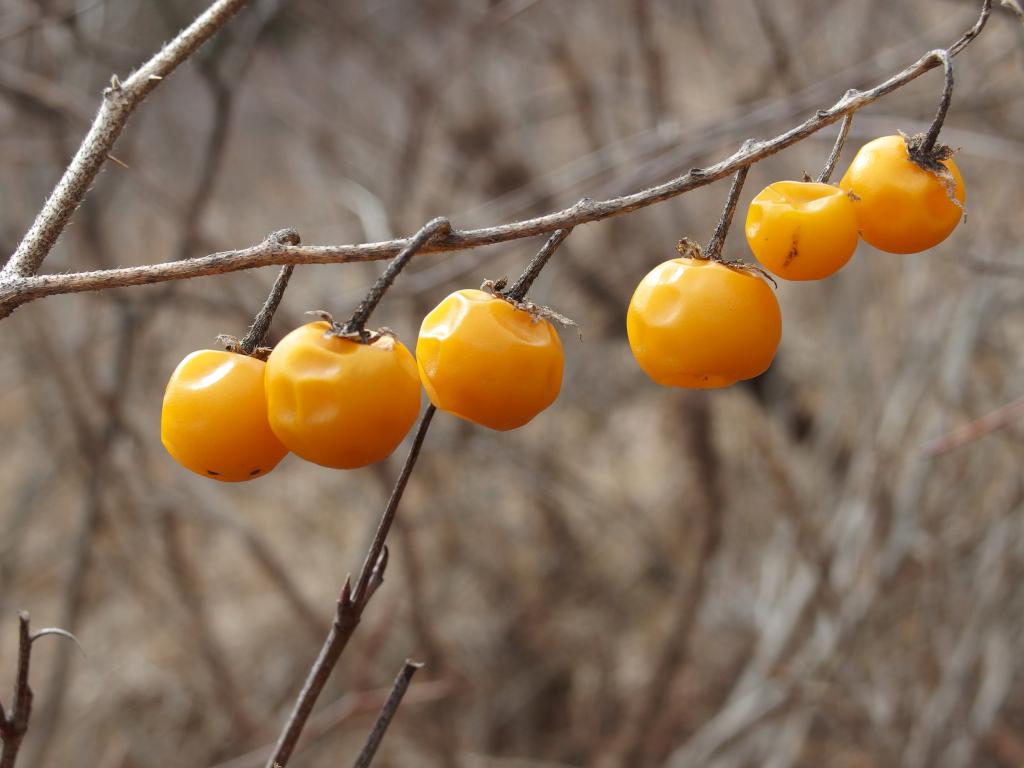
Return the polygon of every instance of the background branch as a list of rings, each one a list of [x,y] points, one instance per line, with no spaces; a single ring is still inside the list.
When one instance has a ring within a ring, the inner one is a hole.
[[[188,27],[123,82],[114,76],[104,94],[103,102],[92,126],[65,172],[16,250],[0,272],[0,281],[31,275],[38,270],[87,192],[97,174],[107,159],[130,116],[149,93],[218,30],[245,4],[246,0],[217,0]]]

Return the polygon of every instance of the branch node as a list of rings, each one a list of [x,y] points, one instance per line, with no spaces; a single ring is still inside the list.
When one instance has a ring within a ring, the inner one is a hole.
[[[293,228],[285,228],[271,232],[265,239],[267,243],[275,245],[285,245],[296,246],[301,244],[301,238],[297,230]]]

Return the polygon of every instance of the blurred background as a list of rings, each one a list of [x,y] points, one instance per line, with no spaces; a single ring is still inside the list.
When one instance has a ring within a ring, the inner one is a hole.
[[[953,146],[967,185],[967,219],[944,244],[922,255],[892,256],[863,245],[847,269],[823,283],[779,285],[785,334],[773,368],[758,380],[719,391],[662,390],[642,375],[625,344],[625,309],[635,284],[684,237],[707,241],[728,189],[726,180],[627,216],[578,227],[533,288],[532,298],[576,319],[583,334],[562,333],[569,364],[559,402],[524,429],[497,434],[439,413],[393,529],[389,572],[313,715],[294,766],[341,766],[353,760],[404,658],[423,660],[376,765],[521,768],[652,766],[1010,767],[1024,765],[1024,421],[1004,411],[972,442],[943,438],[1024,396],[1024,183],[1024,38],[1020,22],[998,4],[986,31],[956,59],[957,87],[942,139]],[[973,25],[981,2],[938,0],[561,1],[256,0],[142,105],[44,269],[70,271],[167,261],[248,245],[287,225],[313,245],[403,237],[437,214],[464,228],[495,224],[646,187],[730,154],[745,138],[775,136],[853,88],[871,86]],[[268,477],[237,486],[208,481],[174,465],[158,441],[163,384],[184,354],[245,330],[277,273],[276,267],[185,282],[41,300],[22,308],[0,326],[0,691],[10,700],[18,610],[78,634],[86,655],[55,637],[39,642],[32,661],[36,708],[19,767],[261,766],[320,645],[345,573],[356,570],[405,450],[380,467],[334,472],[289,457]],[[10,254],[82,138],[112,73],[126,74],[206,6],[197,0],[3,0],[0,4],[0,245]],[[538,239],[415,260],[374,316],[412,347],[421,317],[450,291],[518,272],[543,241]],[[301,323],[309,308],[348,313],[383,266],[378,264],[298,267],[273,328],[274,339]],[[858,114],[835,179],[866,139],[925,128],[935,111],[942,75],[937,69]],[[769,182],[819,170],[836,136],[835,126],[752,168],[725,256],[750,259],[741,228],[747,201]]]

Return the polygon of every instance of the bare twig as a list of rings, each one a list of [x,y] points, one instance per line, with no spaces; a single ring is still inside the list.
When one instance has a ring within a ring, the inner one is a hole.
[[[390,693],[390,687],[352,691],[324,706],[310,719],[304,731],[303,748],[331,733],[354,717],[380,710]],[[425,682],[419,682],[411,686],[404,700],[405,705],[439,702],[452,695],[453,685],[450,680],[442,678]],[[253,768],[263,764],[273,745],[266,744],[256,749],[218,764],[211,768]]]
[[[32,636],[30,632],[29,614],[23,611],[19,613],[19,640],[18,659],[12,711],[7,716],[0,707],[0,739],[2,739],[2,751],[0,751],[0,768],[13,768],[19,752],[21,744],[27,730],[32,707],[33,693],[29,685],[29,674],[31,655]]]
[[[927,455],[936,456],[962,447],[981,438],[990,433],[1006,426],[1014,420],[1018,418],[1024,417],[1024,396],[990,412],[947,434],[928,442],[924,447],[924,451]]]
[[[419,253],[433,253],[467,249],[535,236],[628,213],[664,201],[709,184],[783,150],[902,87],[942,63],[939,52],[931,51],[908,67],[871,88],[848,95],[782,134],[753,144],[706,168],[696,168],[667,182],[631,194],[571,207],[538,217],[485,228],[452,232],[424,244]],[[54,275],[32,275],[34,269],[22,270],[10,263],[0,275],[0,319],[22,304],[45,296],[157,283],[236,271],[277,264],[343,263],[393,258],[411,243],[409,238],[357,245],[323,246],[282,246],[267,240],[254,246],[181,261],[117,269]],[[992,0],[985,0],[977,23],[946,50],[950,57],[957,54],[978,35],[989,17]]]
[[[413,676],[423,665],[407,659],[402,669],[394,682],[391,692],[380,713],[362,750],[353,764],[354,768],[369,768],[390,723],[396,713],[399,706]]]
[[[845,116],[841,124],[838,136],[831,152],[817,179],[818,183],[828,183],[841,154],[851,127],[853,118],[852,112]]]
[[[243,354],[252,355],[264,341],[268,333],[274,315],[281,301],[294,269],[294,265],[285,265],[281,269],[264,304],[251,325],[246,335],[239,343],[239,349]]]
[[[738,202],[745,180],[749,171],[749,166],[743,166],[735,174],[720,218],[705,250],[704,257],[710,260],[721,260],[721,254]],[[755,142],[749,140],[741,148],[741,152]]]
[[[451,226],[447,218],[439,217],[428,222],[410,239],[408,243],[392,261],[371,288],[367,295],[344,326],[344,332],[361,336],[365,335],[365,325],[372,313],[394,281],[415,254],[432,240],[446,237],[451,231]]]
[[[337,603],[334,620],[319,654],[308,675],[290,716],[267,763],[267,768],[284,767],[292,754],[318,697],[359,622],[366,605],[382,581],[387,562],[387,550],[384,543],[436,409],[431,404],[422,417],[408,454],[377,528],[354,589],[347,577]]]
[[[507,298],[518,301],[525,299],[526,295],[533,283],[556,250],[568,236],[573,228],[557,229],[549,238],[534,258],[530,262],[517,280],[504,294]]]
[[[942,63],[944,70],[944,85],[938,109],[921,146],[922,152],[929,153],[934,149],[950,105],[952,97],[954,85],[953,67],[950,55],[947,51],[940,50],[932,52]]]
[[[12,708],[9,715],[0,702],[0,768],[13,768],[28,726],[32,710],[33,692],[29,684],[29,676],[32,646],[35,640],[45,636],[56,635],[72,640],[81,649],[81,645],[75,636],[65,630],[51,627],[42,629],[34,633],[30,632],[30,620],[28,612],[22,611],[19,615],[19,637],[18,658]]]
[[[216,0],[204,13],[123,82],[113,75],[110,87],[104,91],[103,102],[91,128],[65,172],[16,250],[0,273],[0,281],[35,274],[54,245],[102,167],[132,113],[153,89],[219,29],[245,4],[246,0]]]
[[[374,536],[360,572],[352,597],[355,602],[364,604],[369,599],[370,591],[375,588],[372,582],[373,577],[382,577],[384,572],[377,573],[377,566],[384,550],[384,544],[411,473],[423,444],[428,429],[436,411],[436,407],[430,404],[422,417],[411,447]]]
[[[264,341],[268,333],[274,315],[282,299],[294,269],[294,265],[285,265],[280,271],[264,304],[254,320],[247,334],[240,342],[241,351],[245,354],[252,354]],[[293,230],[283,230],[277,233],[285,243],[284,237],[294,241],[292,244],[297,244],[299,240],[298,234]]]

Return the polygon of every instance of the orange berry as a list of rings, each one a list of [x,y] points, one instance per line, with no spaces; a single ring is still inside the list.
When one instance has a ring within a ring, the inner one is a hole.
[[[221,350],[201,350],[192,353],[182,360],[171,376],[165,391],[161,416],[161,439],[168,452],[180,464],[195,473],[222,481],[233,482],[248,480],[265,474],[274,468],[287,453],[287,449],[275,436],[268,423],[264,383],[265,362],[254,358]]]
[[[479,290],[466,289],[452,293],[427,315],[423,321],[416,350],[420,377],[431,401],[439,408],[467,420],[498,430],[510,430],[524,425],[554,402],[560,392],[564,363],[563,349],[557,332],[548,320],[535,317],[504,300]]]
[[[407,348],[391,336],[384,335],[367,344],[326,334],[331,325],[324,321],[316,321],[297,328],[280,341],[268,358],[266,376],[268,412],[271,428],[285,446],[304,459],[328,467],[343,469],[357,468],[386,458],[398,446],[417,418],[421,396],[415,362]]]
[[[627,315],[627,330],[630,347],[639,365],[649,377],[661,385],[695,388],[725,387],[737,381],[752,378],[764,372],[770,365],[781,337],[781,313],[773,289],[762,277],[715,261],[678,257],[655,267],[639,284],[631,300]]]
[[[823,279],[841,269],[853,255],[858,242],[858,229],[856,212],[851,198],[837,186],[814,182],[780,181],[769,185],[756,196],[749,206],[745,228],[748,244],[760,263],[771,273],[785,279],[799,281]]]
[[[842,189],[855,195],[854,206],[857,214],[860,233],[864,240],[880,250],[902,254],[919,252],[939,244],[953,231],[962,218],[965,196],[963,180],[955,163],[949,158],[942,163],[951,173],[955,185],[954,196],[961,205],[954,204],[947,191],[947,182],[935,174],[920,167],[910,157],[903,137],[895,135],[875,139],[860,149],[840,183]]]

